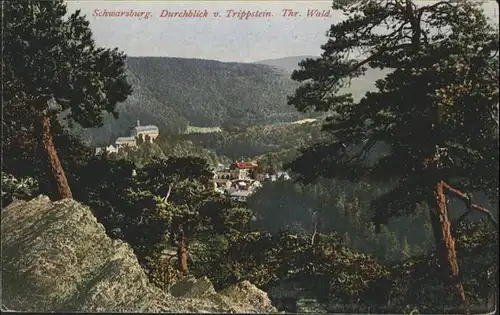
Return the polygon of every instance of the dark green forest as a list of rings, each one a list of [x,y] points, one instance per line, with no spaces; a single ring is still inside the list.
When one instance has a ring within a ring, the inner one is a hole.
[[[498,289],[498,35],[477,4],[466,2],[444,1],[416,6],[414,2],[387,1],[334,1],[332,7],[345,12],[347,20],[331,25],[321,57],[302,60],[291,76],[269,66],[174,58],[128,57],[121,50],[96,47],[88,21],[78,12],[67,15],[65,2],[7,2],[5,8],[4,101],[2,156],[2,209],[15,199],[28,199],[43,193],[53,200],[72,198],[89,206],[110,237],[123,240],[131,246],[151,282],[165,290],[184,276],[208,277],[218,290],[245,279],[269,293],[291,282],[301,287],[327,312],[452,313],[485,312],[493,308]],[[218,163],[227,164],[236,159],[257,159],[261,169],[288,170],[293,179],[266,183],[245,202],[230,200],[213,189],[211,168]],[[109,144],[118,136],[126,135],[137,119],[159,127],[161,136],[151,143],[141,143],[137,149],[125,148],[117,154],[94,155],[92,144]],[[361,78],[369,68],[380,74],[373,88],[350,89],[347,82]],[[271,296],[281,311],[297,312],[298,295],[293,302]],[[221,126],[222,132],[185,134],[187,126]],[[385,34],[376,33],[372,28],[390,23],[395,30]],[[363,58],[350,56],[358,48],[370,52]],[[319,118],[315,122],[296,124],[289,123],[308,117]]]

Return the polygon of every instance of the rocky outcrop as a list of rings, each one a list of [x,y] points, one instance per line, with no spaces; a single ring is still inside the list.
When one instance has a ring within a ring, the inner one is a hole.
[[[250,309],[257,307],[263,313],[272,313],[277,311],[266,293],[247,281],[243,281],[227,288],[221,292],[217,293],[209,279],[205,277],[198,279],[191,277],[187,277],[175,284],[170,289],[171,295],[178,297],[202,298],[226,305],[230,305],[232,309],[238,313],[243,313]]]
[[[207,279],[185,279],[184,282],[191,282],[190,288],[182,290],[180,282],[173,290],[174,294],[168,294],[151,284],[139,264],[131,248],[126,243],[110,239],[106,234],[104,228],[91,213],[90,209],[70,199],[52,203],[46,196],[41,196],[29,201],[15,201],[2,211],[1,227],[2,231],[1,243],[2,247],[2,303],[6,308],[18,311],[43,312],[204,312],[235,312],[258,313],[276,311],[265,293],[246,281],[217,294]]]

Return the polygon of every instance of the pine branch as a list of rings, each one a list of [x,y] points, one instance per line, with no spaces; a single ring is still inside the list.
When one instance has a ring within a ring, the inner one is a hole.
[[[473,210],[480,212],[487,215],[490,221],[492,222],[496,229],[498,229],[498,223],[492,213],[487,209],[478,205],[472,203],[472,201],[467,195],[460,191],[452,187],[448,184],[444,182],[444,187],[447,191],[451,193],[456,197],[457,197],[461,200],[468,205],[468,210],[457,220],[457,224],[458,223],[464,220],[467,215]]]

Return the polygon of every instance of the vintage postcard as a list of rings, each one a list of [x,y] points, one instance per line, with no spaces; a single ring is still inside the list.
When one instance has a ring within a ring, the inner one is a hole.
[[[455,314],[495,314],[498,296],[499,84],[498,1],[340,0],[312,1],[106,1],[21,0],[3,2],[2,69],[2,312],[261,313]]]

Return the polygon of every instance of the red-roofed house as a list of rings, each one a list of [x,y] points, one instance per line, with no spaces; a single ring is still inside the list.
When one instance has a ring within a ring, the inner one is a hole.
[[[250,174],[249,173],[250,170],[259,166],[255,163],[251,162],[235,161],[231,166],[232,173],[234,178],[242,180],[244,179],[248,179]]]
[[[258,166],[256,163],[251,162],[235,161],[232,165],[233,168],[242,169],[252,169]]]

